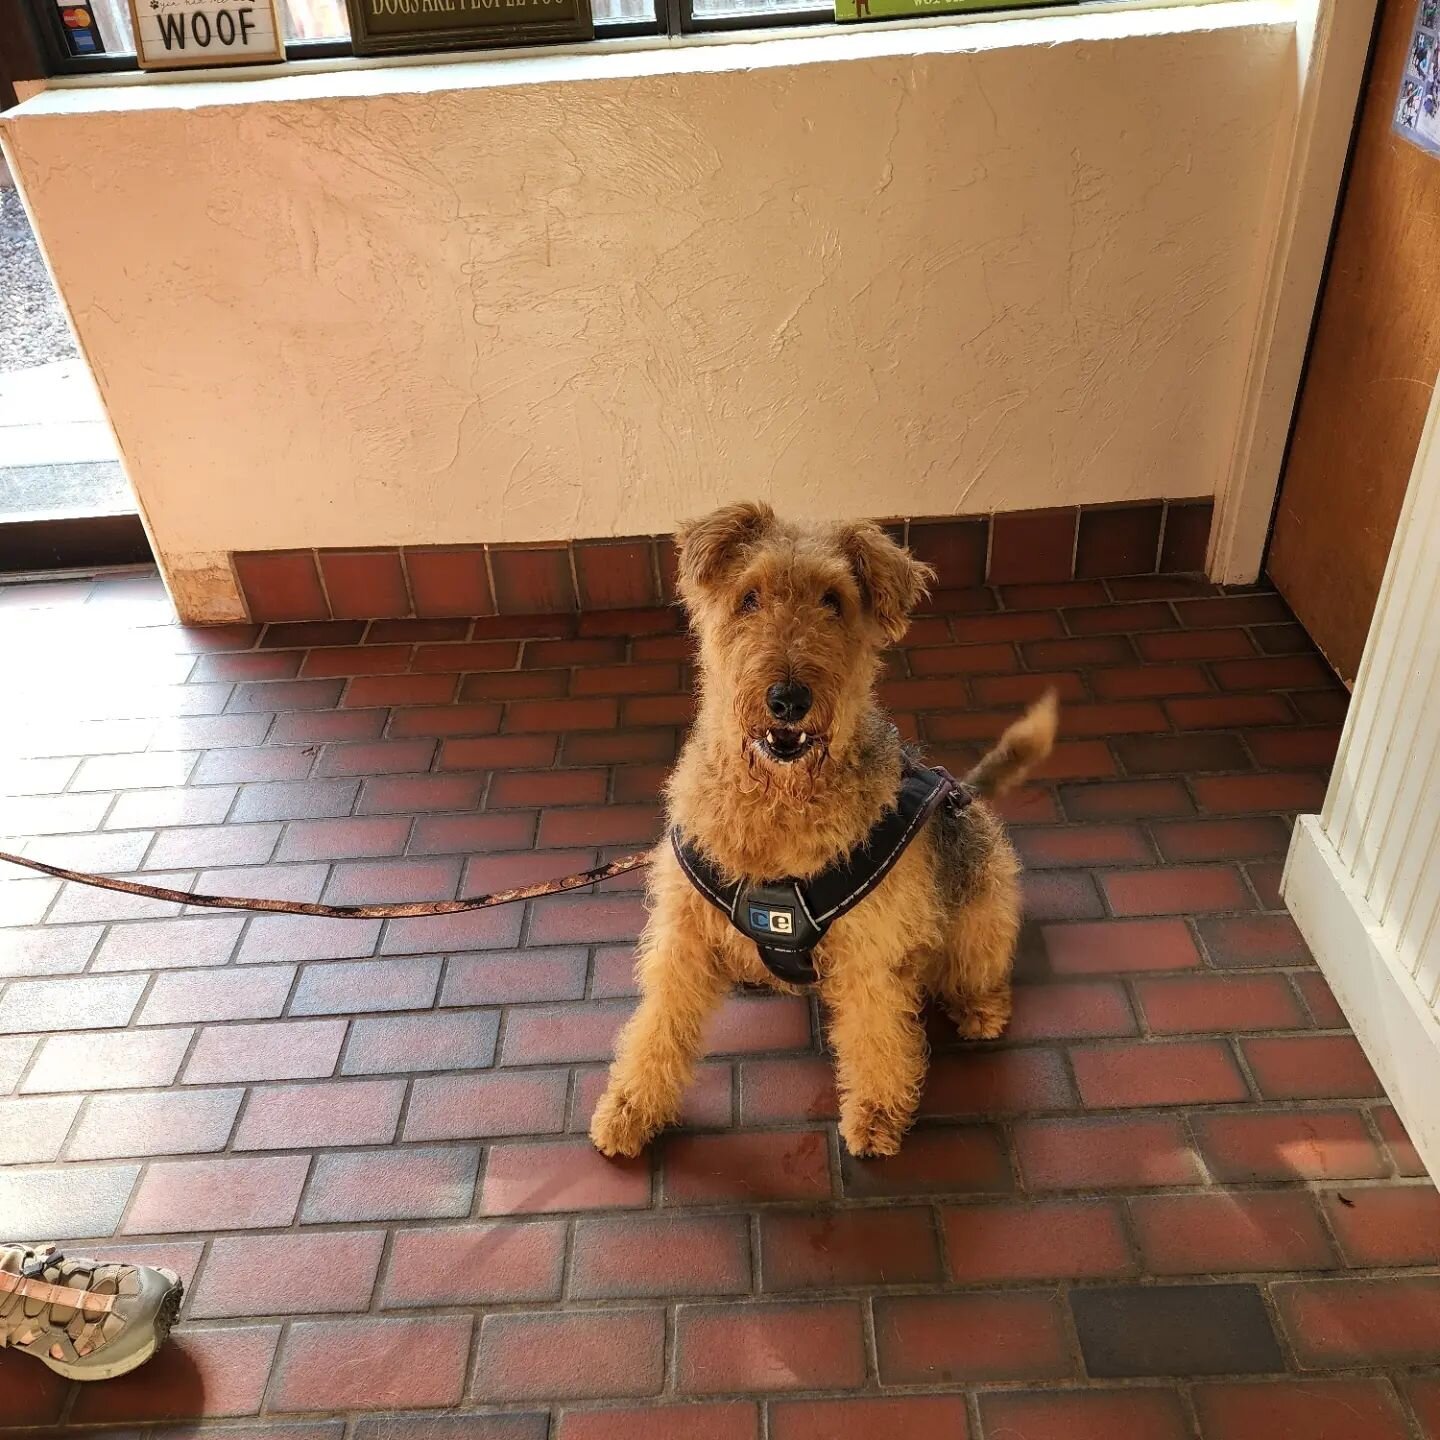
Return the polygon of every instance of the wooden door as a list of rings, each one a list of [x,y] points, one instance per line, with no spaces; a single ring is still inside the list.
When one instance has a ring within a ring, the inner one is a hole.
[[[1420,0],[1383,0],[1372,68],[1362,105],[1358,135],[1280,494],[1266,569],[1304,626],[1347,684],[1355,678],[1440,362],[1440,159],[1397,135],[1391,125]]]

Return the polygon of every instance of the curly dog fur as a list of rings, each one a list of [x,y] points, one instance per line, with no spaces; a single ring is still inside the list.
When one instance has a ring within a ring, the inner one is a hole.
[[[679,589],[700,644],[698,717],[667,787],[669,818],[730,876],[754,881],[814,875],[861,840],[893,801],[901,774],[902,743],[874,695],[884,648],[901,639],[934,574],[872,523],[811,528],[783,522],[765,505],[740,503],[686,525],[678,532]],[[966,1038],[991,1039],[1003,1033],[1011,1011],[1010,975],[1019,922],[1018,860],[992,810],[979,798],[959,813],[943,806],[876,889],[832,927],[814,955],[837,1072],[841,1136],[854,1156],[894,1155],[913,1120],[928,1057],[920,1016],[926,994],[939,997]],[[755,949],[685,878],[668,843],[659,844],[650,865],[650,916],[637,953],[642,1002],[619,1038],[607,1088],[593,1115],[590,1137],[604,1154],[633,1156],[677,1116],[711,1014],[737,981],[787,989],[764,968]],[[1008,730],[966,778],[982,797],[1014,785],[1050,752],[1057,723],[1054,697],[1048,695]],[[778,740],[767,695],[777,684],[797,682],[809,690],[809,707]],[[800,752],[777,756],[774,744]]]

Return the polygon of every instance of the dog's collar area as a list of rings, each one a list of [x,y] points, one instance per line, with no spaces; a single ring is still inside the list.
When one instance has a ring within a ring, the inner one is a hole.
[[[681,869],[704,898],[724,912],[734,927],[756,944],[760,958],[770,972],[785,983],[802,986],[817,982],[813,953],[833,922],[870,894],[893,867],[930,816],[943,802],[961,810],[974,800],[974,791],[954,779],[943,767],[925,767],[906,757],[895,801],[859,844],[814,876],[802,880],[792,877],[754,884],[725,880],[718,867],[691,841],[672,828],[671,841]]]

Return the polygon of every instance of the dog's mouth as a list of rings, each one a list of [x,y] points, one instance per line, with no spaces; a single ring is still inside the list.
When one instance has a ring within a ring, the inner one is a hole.
[[[761,736],[755,737],[753,744],[766,758],[782,764],[793,763],[809,753],[820,741],[820,735],[801,729],[776,726],[767,729]]]

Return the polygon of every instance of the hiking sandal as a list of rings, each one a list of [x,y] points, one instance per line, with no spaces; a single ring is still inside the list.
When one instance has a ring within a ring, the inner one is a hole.
[[[183,1295],[181,1278],[171,1270],[67,1256],[54,1246],[37,1249],[14,1245],[0,1247],[0,1348],[11,1348],[32,1355],[56,1373],[78,1382],[116,1378],[142,1365],[162,1346],[176,1320]]]

